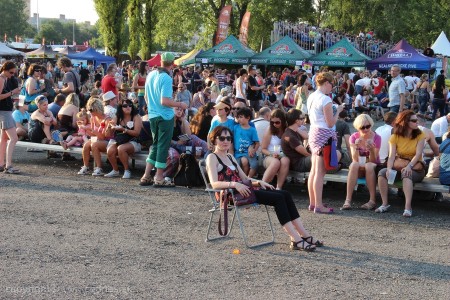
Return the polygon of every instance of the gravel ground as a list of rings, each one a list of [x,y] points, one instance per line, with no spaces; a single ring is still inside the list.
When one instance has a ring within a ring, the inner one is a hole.
[[[276,244],[250,250],[245,247],[237,227],[233,231],[231,238],[205,243],[209,204],[207,196],[201,189],[191,190],[183,188],[159,189],[138,186],[138,180],[143,171],[142,166],[133,172],[133,178],[129,180],[76,176],[82,161],[68,162],[45,158],[45,153],[29,153],[18,147],[15,154],[16,164],[22,171],[21,175],[0,174],[0,224],[2,231],[0,242],[0,299],[259,299],[263,297],[267,299],[447,299],[450,292],[450,255],[449,222],[450,208],[449,194],[441,202],[425,201],[427,194],[416,194],[413,202],[414,218],[408,219],[402,218],[403,202],[392,193],[392,211],[382,215],[357,209],[330,215],[316,215],[307,211],[307,192],[302,185],[290,185],[286,186],[293,194],[306,227],[316,236],[326,242],[326,246],[313,253],[290,251],[287,237],[278,223],[274,221]],[[252,240],[257,241],[267,237],[262,208],[248,209],[243,213]],[[345,194],[344,185],[334,184],[325,186],[324,201],[335,207],[342,205]],[[363,190],[356,194],[354,203],[359,206],[368,199],[368,192]],[[234,249],[239,249],[241,254],[233,254]],[[271,210],[272,221],[277,219]]]

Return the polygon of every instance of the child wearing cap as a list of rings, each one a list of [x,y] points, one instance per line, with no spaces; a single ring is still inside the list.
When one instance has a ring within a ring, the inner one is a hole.
[[[28,111],[28,105],[23,102],[25,101],[20,101],[16,103],[16,109],[12,114],[12,116],[16,124],[16,130],[19,140],[23,140],[27,138],[28,136],[28,123],[30,119],[30,115]]]

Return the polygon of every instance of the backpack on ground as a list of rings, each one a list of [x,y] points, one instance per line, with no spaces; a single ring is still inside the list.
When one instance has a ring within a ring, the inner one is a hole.
[[[179,165],[178,169],[174,178],[174,182],[176,186],[184,186],[189,188],[194,187],[202,186],[203,184],[202,178],[199,167],[194,155],[186,153],[182,153],[179,160]]]

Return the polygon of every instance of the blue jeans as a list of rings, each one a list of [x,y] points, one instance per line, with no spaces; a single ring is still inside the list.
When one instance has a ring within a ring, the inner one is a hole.
[[[399,111],[400,105],[397,105],[389,107],[389,111],[392,112],[399,113]]]

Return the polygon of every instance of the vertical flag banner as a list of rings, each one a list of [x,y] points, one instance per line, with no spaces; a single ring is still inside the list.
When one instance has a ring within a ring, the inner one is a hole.
[[[219,44],[220,43],[227,38],[228,34],[228,30],[230,22],[231,11],[232,7],[231,5],[227,5],[229,6],[224,6],[221,11],[218,21],[218,25],[216,33],[216,38],[215,45]]]
[[[248,43],[248,27],[250,19],[250,13],[248,10],[244,15],[242,20],[240,30],[239,39],[246,47]]]

